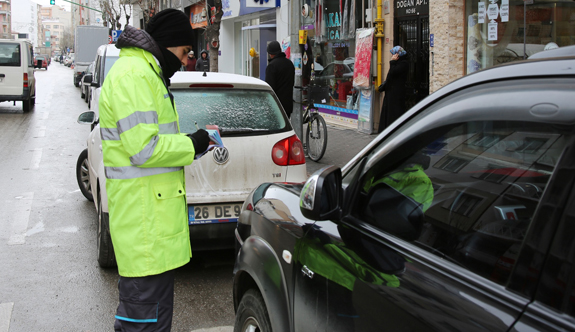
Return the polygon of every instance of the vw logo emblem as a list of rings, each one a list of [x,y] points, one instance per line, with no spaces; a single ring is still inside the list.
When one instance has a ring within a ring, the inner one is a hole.
[[[214,149],[213,153],[213,157],[216,163],[218,164],[222,164],[226,163],[229,159],[229,152],[226,148],[220,147],[218,147]]]

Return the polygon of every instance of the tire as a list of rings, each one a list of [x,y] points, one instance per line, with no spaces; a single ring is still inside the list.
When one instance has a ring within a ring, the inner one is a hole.
[[[93,202],[93,194],[91,188],[89,172],[88,159],[88,150],[84,149],[81,153],[77,161],[76,172],[77,182],[82,193],[86,199]]]
[[[246,332],[250,331],[268,332],[272,331],[268,313],[264,301],[260,292],[255,289],[249,289],[243,296],[237,309],[234,328],[234,332]]]
[[[105,268],[111,268],[117,266],[112,242],[110,233],[109,222],[109,214],[102,212],[102,205],[100,192],[98,192],[98,221],[97,244],[97,259],[100,267]]]
[[[326,150],[328,138],[327,135],[327,127],[324,119],[319,115],[314,114],[311,119],[306,128],[306,148],[309,158],[313,161],[319,161],[323,156]]]
[[[22,105],[23,111],[25,113],[29,113],[33,106],[32,97],[30,97],[30,99],[22,101]]]

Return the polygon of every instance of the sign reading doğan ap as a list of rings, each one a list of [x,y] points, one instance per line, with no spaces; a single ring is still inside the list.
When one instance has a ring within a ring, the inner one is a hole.
[[[417,15],[429,15],[429,7],[428,0],[395,0],[395,16],[397,17]]]

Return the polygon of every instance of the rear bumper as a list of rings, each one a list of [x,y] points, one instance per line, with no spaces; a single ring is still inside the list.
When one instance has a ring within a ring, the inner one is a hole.
[[[24,88],[23,90],[23,94],[21,95],[0,95],[0,102],[9,101],[25,101],[30,99],[30,89],[28,88]]]
[[[192,251],[196,250],[200,251],[207,250],[231,249],[235,247],[235,230],[237,223],[235,222],[230,222],[226,223],[218,223],[195,225],[189,225]]]

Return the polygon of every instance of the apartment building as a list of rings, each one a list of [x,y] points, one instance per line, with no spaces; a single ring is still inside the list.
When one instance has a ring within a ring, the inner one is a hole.
[[[11,0],[0,0],[0,38],[5,39],[10,39],[11,37]]]

